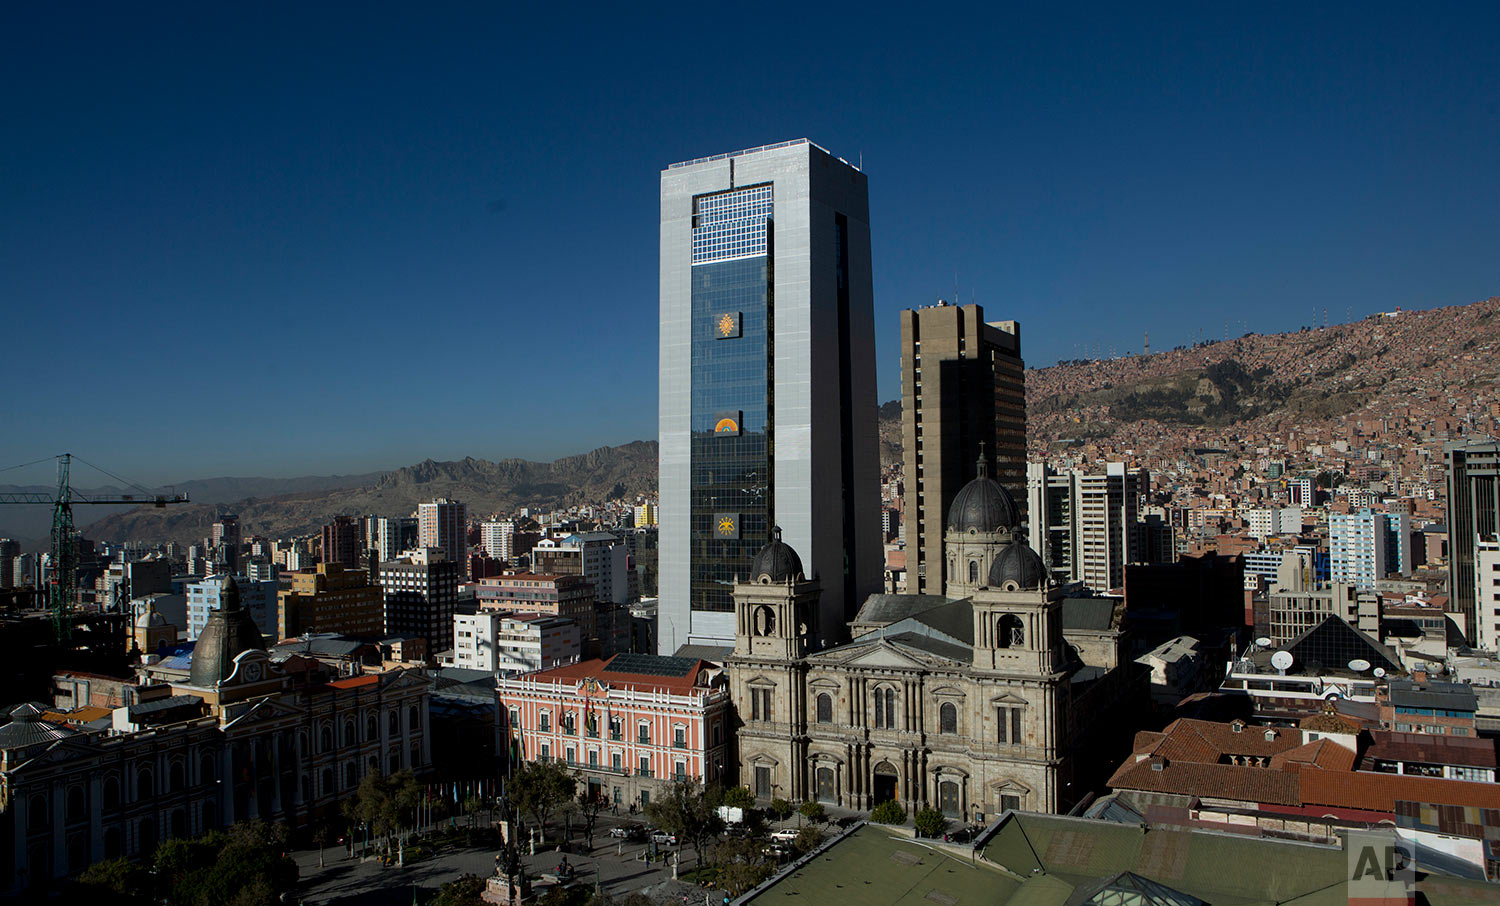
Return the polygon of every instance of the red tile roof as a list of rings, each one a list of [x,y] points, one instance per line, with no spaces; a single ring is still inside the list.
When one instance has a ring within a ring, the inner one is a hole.
[[[624,687],[647,691],[660,690],[676,694],[687,694],[696,688],[696,681],[707,662],[696,660],[680,675],[663,675],[632,673],[611,670],[610,666],[620,655],[604,660],[595,658],[560,667],[529,674],[525,678],[539,682],[566,685],[572,685],[592,677],[611,687]]]
[[[1299,776],[1303,804],[1363,809],[1393,814],[1397,799],[1440,804],[1500,808],[1500,784],[1364,772],[1303,771]]]
[[[362,676],[350,677],[332,681],[327,684],[329,687],[341,689],[348,689],[361,687],[379,683],[379,675],[372,674]]]

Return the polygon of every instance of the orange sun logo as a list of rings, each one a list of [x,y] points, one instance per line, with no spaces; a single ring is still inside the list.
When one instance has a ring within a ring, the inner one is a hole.
[[[714,430],[716,434],[733,434],[738,432],[739,427],[736,421],[731,418],[726,417],[721,419],[717,422]]]
[[[735,528],[734,520],[730,517],[721,517],[718,523],[718,529],[721,533],[726,534],[732,533]]]
[[[735,326],[734,318],[730,314],[726,313],[721,316],[718,322],[718,329],[722,337],[728,337],[733,333]]]

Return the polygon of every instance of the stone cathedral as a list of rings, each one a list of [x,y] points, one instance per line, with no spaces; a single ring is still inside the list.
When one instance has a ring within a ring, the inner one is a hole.
[[[798,553],[777,538],[757,554],[749,577],[734,584],[736,626],[734,654],[725,661],[738,714],[739,779],[760,798],[810,799],[862,810],[894,798],[910,811],[931,806],[956,819],[983,820],[1007,809],[1054,812],[1071,808],[1075,729],[1120,697],[1119,632],[1111,633],[1104,664],[1085,665],[1078,651],[1100,647],[1071,645],[1064,640],[1062,596],[1038,555],[1025,544],[1015,501],[980,465],[980,475],[957,493],[949,510],[944,549],[948,578],[944,595],[872,595],[848,627],[849,641],[815,651],[816,639],[843,636],[815,626],[820,584],[805,575]]]

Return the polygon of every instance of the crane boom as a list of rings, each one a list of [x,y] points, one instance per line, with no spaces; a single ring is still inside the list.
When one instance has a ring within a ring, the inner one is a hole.
[[[51,575],[48,585],[48,604],[57,637],[63,641],[70,635],[72,607],[77,595],[77,554],[74,538],[76,532],[71,509],[72,504],[120,504],[149,505],[159,508],[172,504],[189,502],[187,494],[87,495],[74,493],[70,483],[71,453],[58,455],[58,489],[55,495],[28,492],[0,494],[0,504],[38,504],[55,506],[51,539]]]

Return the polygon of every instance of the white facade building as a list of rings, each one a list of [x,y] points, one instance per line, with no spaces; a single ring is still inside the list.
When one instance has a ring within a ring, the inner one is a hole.
[[[277,639],[278,623],[278,581],[253,581],[242,575],[233,577],[239,589],[242,608],[250,614],[257,628],[272,639]],[[188,640],[195,640],[207,623],[210,611],[219,609],[220,593],[228,576],[220,574],[185,584]]]
[[[581,654],[581,635],[578,623],[571,619],[543,614],[526,614],[481,611],[471,614],[461,613],[454,616],[453,667],[511,674],[554,668],[576,662]]]

